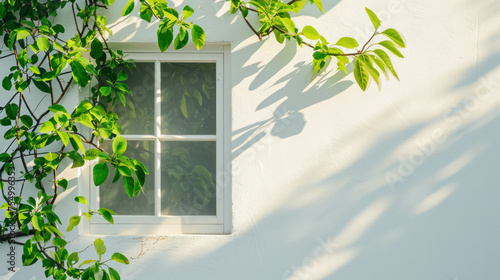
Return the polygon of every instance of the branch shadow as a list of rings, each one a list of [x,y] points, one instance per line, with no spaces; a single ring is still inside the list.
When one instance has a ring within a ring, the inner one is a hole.
[[[294,70],[286,75],[280,78],[275,84],[280,86],[281,89],[275,91],[261,102],[257,107],[256,111],[264,109],[281,101],[276,107],[271,117],[265,120],[259,121],[233,131],[233,159],[237,158],[239,155],[247,150],[268,134],[282,139],[294,136],[300,134],[303,130],[306,124],[305,116],[301,111],[309,107],[334,97],[342,92],[351,86],[354,82],[343,80],[347,74],[338,72],[327,78],[325,73],[319,79],[319,81],[304,86],[304,81],[301,77],[306,77],[311,75],[311,66],[303,62],[300,62],[294,65]],[[291,87],[295,91],[289,91]],[[271,68],[281,67],[278,65]]]

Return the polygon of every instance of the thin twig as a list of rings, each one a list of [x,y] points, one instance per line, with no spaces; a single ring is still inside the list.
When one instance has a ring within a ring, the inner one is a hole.
[[[253,32],[259,39],[261,41],[262,41],[262,37],[254,28],[250,23],[246,17],[243,17],[245,21],[249,27]],[[242,7],[240,5],[239,9],[241,13],[242,10]]]

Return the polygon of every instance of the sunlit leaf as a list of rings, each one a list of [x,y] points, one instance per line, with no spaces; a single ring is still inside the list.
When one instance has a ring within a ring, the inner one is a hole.
[[[373,51],[384,63],[392,74],[399,80],[399,78],[394,68],[390,58],[388,54],[384,51],[380,49],[378,49]]]
[[[400,47],[405,48],[405,44],[404,39],[400,34],[399,32],[394,29],[390,28],[380,33],[385,35],[389,38],[396,44]]]
[[[369,16],[372,23],[376,31],[380,26],[381,22],[375,13],[371,10],[367,8],[365,8],[366,11]]]
[[[106,179],[107,178],[109,173],[109,169],[106,163],[105,162],[101,162],[101,163],[96,164],[93,169],[93,177],[94,185],[98,186],[102,184]]]
[[[114,138],[112,146],[113,152],[114,154],[119,156],[120,155],[121,155],[126,151],[127,147],[127,142],[123,136],[119,135]]]
[[[390,51],[397,56],[401,58],[405,58],[404,57],[394,44],[393,42],[386,40],[388,41],[384,41],[377,43],[380,45],[384,47]]]
[[[340,39],[339,39],[335,45],[336,45],[347,48],[352,49],[353,49],[359,46],[359,44],[356,39],[349,37],[344,37]]]
[[[123,254],[119,253],[115,253],[111,256],[111,260],[113,260],[120,263],[124,264],[128,264],[130,263],[129,261]]]
[[[129,14],[133,11],[134,7],[134,0],[129,0],[125,7],[124,8],[122,12],[122,16],[125,16]]]
[[[190,6],[186,5],[183,9],[182,14],[184,19],[186,19],[190,17],[194,12],[194,8],[193,10]]]
[[[87,206],[88,208],[88,203],[86,198],[82,196],[78,196],[74,198],[75,201],[79,203],[81,203]]]
[[[205,40],[205,35],[204,31],[201,27],[197,25],[193,25],[193,28],[191,32],[192,38],[192,40],[196,48],[199,50],[204,46]]]
[[[311,40],[316,40],[320,39],[321,35],[318,33],[314,27],[308,25],[303,28],[302,32],[305,37]]]
[[[354,71],[353,71],[355,79],[361,89],[364,91],[367,89],[369,82],[369,74],[366,69],[364,69],[362,64],[361,63],[358,59],[355,59],[353,63],[354,65]]]
[[[160,22],[159,28],[157,34],[158,41],[158,45],[160,49],[161,52],[163,52],[168,49],[168,48],[171,44],[173,40],[173,31],[171,27],[169,27],[169,21],[170,21],[167,17]]]

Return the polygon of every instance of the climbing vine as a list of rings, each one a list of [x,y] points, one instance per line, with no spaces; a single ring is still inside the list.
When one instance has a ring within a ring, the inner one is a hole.
[[[22,263],[26,266],[40,263],[49,279],[120,279],[119,273],[112,267],[113,263],[129,264],[129,259],[118,251],[109,255],[102,239],[97,238],[94,243],[95,255],[94,259],[80,259],[81,251],[69,251],[63,231],[72,231],[81,221],[99,215],[112,225],[115,212],[109,208],[90,209],[86,197],[78,196],[74,200],[86,209],[81,215],[70,217],[65,229],[55,206],[61,194],[67,190],[70,182],[60,174],[65,167],[78,168],[90,161],[96,162],[92,170],[94,186],[102,185],[114,170],[113,181],[121,183],[127,195],[131,197],[139,195],[143,189],[149,172],[139,157],[127,157],[127,142],[121,135],[119,116],[114,109],[118,106],[126,107],[134,93],[127,84],[128,75],[134,70],[134,62],[127,59],[124,52],[108,47],[107,40],[111,35],[101,10],[113,4],[114,0],[5,0],[0,3],[0,32],[4,46],[0,52],[0,60],[7,75],[2,80],[0,124],[4,131],[0,154],[0,183],[5,219],[0,222],[0,241],[23,246]],[[291,41],[311,49],[313,70],[321,70],[335,60],[337,69],[347,73],[349,64],[353,64],[353,74],[358,85],[364,92],[372,79],[380,87],[381,75],[398,77],[388,53],[403,58],[399,49],[406,46],[399,32],[391,28],[380,31],[381,22],[373,11],[365,9],[374,27],[374,34],[362,45],[353,38],[345,37],[332,41],[311,26],[298,27],[292,19],[309,3],[315,5],[324,13],[321,0],[293,0],[289,2],[278,0],[258,0],[252,1],[230,0],[230,13],[239,13],[252,32],[261,40],[272,36],[280,43]],[[129,0],[122,12],[122,17],[136,12],[147,22],[158,21],[158,47],[162,52],[172,47],[176,50],[185,47],[190,41],[198,49],[204,47],[206,37],[203,28],[189,20],[195,11],[188,5],[174,8],[164,0]],[[213,184],[210,173],[202,166],[185,161],[184,168],[192,170],[179,177],[173,170],[169,175],[180,184]],[[64,107],[62,102],[76,92],[76,87],[90,87],[90,96],[73,108]],[[179,103],[182,115],[187,119],[202,121],[203,113],[190,112],[185,97],[176,97],[172,92],[172,100]],[[210,96],[204,87],[199,86],[191,96],[192,103],[208,102]],[[61,24],[58,20],[61,14],[71,15],[71,22]],[[18,242],[18,236],[25,236],[26,242]],[[16,194],[13,185],[22,186]],[[184,156],[175,150],[177,158]]]

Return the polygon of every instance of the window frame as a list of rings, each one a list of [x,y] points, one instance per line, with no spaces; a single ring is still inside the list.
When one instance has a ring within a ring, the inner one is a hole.
[[[228,98],[230,90],[228,83],[230,47],[226,45],[204,46],[205,51],[194,51],[190,46],[181,51],[160,53],[157,47],[133,44],[120,45],[116,48],[123,50],[125,54],[136,62],[153,62],[155,69],[154,85],[155,103],[155,124],[154,135],[122,135],[126,140],[154,141],[155,157],[155,189],[154,193],[155,201],[155,212],[154,216],[138,215],[114,215],[114,225],[110,224],[98,215],[94,215],[90,222],[83,222],[80,233],[87,234],[130,235],[187,234],[224,234],[230,233],[230,190],[231,174],[230,159],[231,151],[225,144],[230,136],[230,119]],[[216,141],[216,215],[206,215],[161,216],[161,174],[160,170],[161,154],[161,143],[175,141]],[[166,62],[183,63],[216,63],[216,135],[161,135],[161,64]],[[87,194],[90,199],[89,203],[90,209],[95,210],[99,209],[99,187],[94,186],[92,176],[92,168],[98,162],[97,160],[90,163],[83,171],[80,177],[87,188],[83,194]],[[81,213],[86,212],[86,209],[80,209]]]

